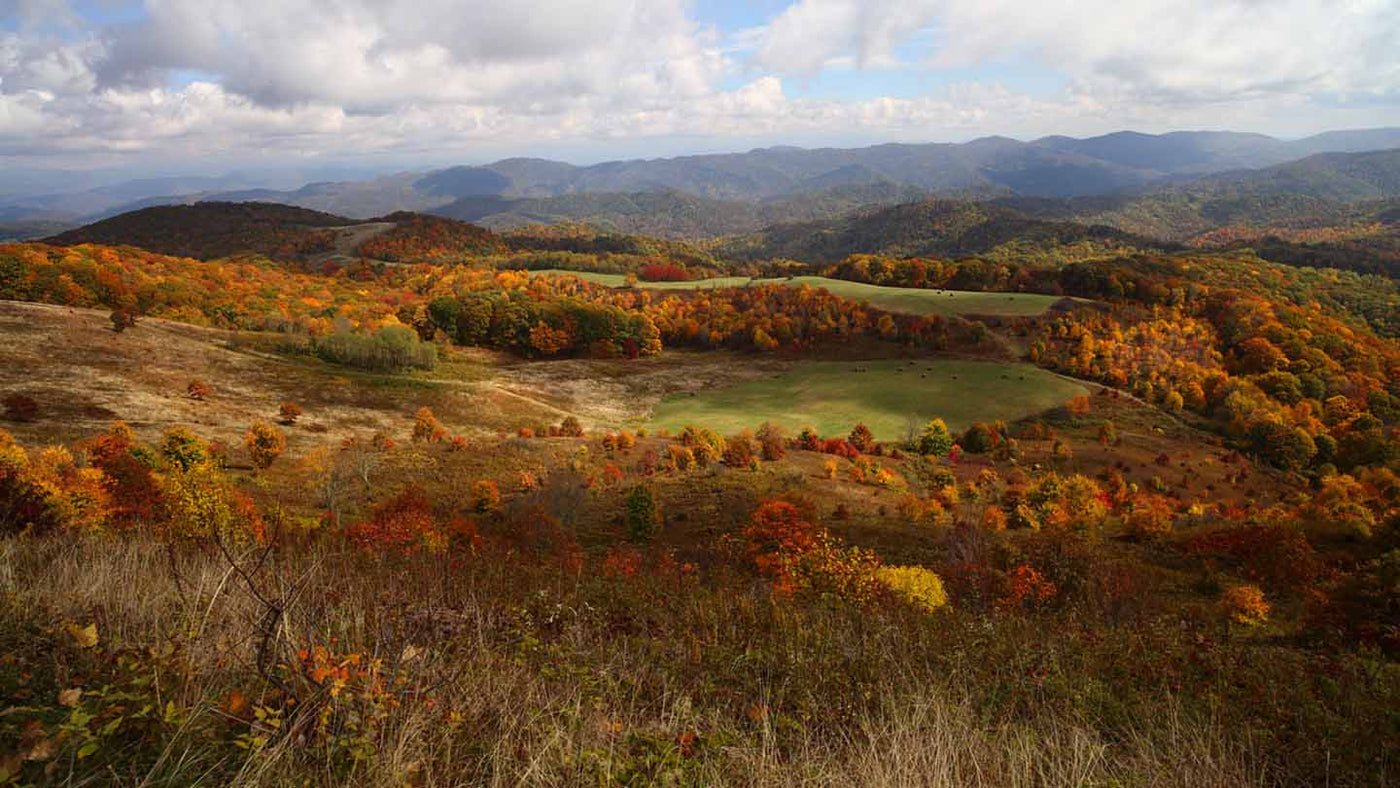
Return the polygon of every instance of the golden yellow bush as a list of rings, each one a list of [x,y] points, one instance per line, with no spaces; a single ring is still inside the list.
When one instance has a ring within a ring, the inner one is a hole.
[[[1260,588],[1253,585],[1240,585],[1228,589],[1222,594],[1220,602],[1222,611],[1231,622],[1246,626],[1259,626],[1267,621],[1271,608]]]
[[[884,566],[875,571],[875,578],[911,604],[930,612],[947,605],[948,600],[940,577],[931,570],[917,566]]]

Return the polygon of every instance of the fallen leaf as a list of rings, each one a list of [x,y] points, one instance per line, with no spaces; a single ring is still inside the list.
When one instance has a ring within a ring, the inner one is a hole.
[[[82,694],[82,690],[78,688],[65,689],[58,694],[58,702],[61,706],[68,707],[73,707],[77,705]]]
[[[224,698],[223,709],[229,716],[239,717],[244,715],[250,707],[250,704],[246,697],[238,690],[233,690]]]
[[[55,744],[53,738],[45,738],[34,744],[24,759],[31,761],[42,761],[47,760],[52,757],[55,749]]]

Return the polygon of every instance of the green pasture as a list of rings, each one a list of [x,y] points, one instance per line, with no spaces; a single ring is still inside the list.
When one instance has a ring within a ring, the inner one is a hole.
[[[810,425],[826,436],[845,435],[855,423],[863,421],[880,440],[903,439],[910,419],[920,423],[936,416],[944,419],[952,430],[962,430],[975,421],[1014,420],[1054,408],[1087,391],[1085,387],[1028,364],[953,360],[920,360],[911,365],[908,361],[887,360],[847,362],[827,361],[804,362],[784,373],[731,387],[669,395],[654,408],[651,426],[677,431],[688,424],[710,427],[727,435],[771,420],[793,432]]]
[[[640,284],[646,289],[657,290],[706,289],[749,286],[753,284],[780,284],[793,287],[808,286],[825,289],[834,294],[852,300],[865,302],[876,308],[898,313],[947,316],[980,315],[1015,317],[1039,315],[1051,307],[1061,297],[1041,294],[958,291],[892,287],[866,284],[815,276],[799,276],[779,279],[754,279],[747,277],[727,277],[679,282],[649,282]],[[609,287],[622,287],[626,283],[623,275],[551,269],[531,272],[535,275],[571,275]]]

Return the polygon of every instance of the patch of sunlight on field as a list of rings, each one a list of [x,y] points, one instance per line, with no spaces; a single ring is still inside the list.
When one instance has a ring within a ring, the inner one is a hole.
[[[952,360],[920,360],[911,365],[908,361],[885,360],[849,362],[804,362],[790,371],[768,378],[725,388],[667,396],[653,409],[652,426],[676,431],[688,424],[706,426],[728,434],[769,421],[783,426],[793,433],[805,426],[814,426],[822,435],[845,435],[856,422],[863,421],[880,440],[902,439],[911,415],[921,423],[936,416],[945,419],[953,430],[963,429],[975,421],[1014,420],[1056,407],[1089,390],[1083,386],[1027,364]]]
[[[922,315],[960,316],[965,315],[1032,316],[1044,313],[1062,297],[1042,294],[958,291],[892,287],[866,284],[815,276],[799,276],[780,279],[752,279],[748,277],[727,277],[679,282],[642,282],[642,288],[656,290],[683,290],[749,286],[755,284],[779,284],[792,287],[808,286],[825,289],[836,295],[853,300],[867,302],[872,306],[892,312]],[[625,275],[550,269],[531,272],[534,275],[572,275],[604,286],[617,288],[625,286]]]

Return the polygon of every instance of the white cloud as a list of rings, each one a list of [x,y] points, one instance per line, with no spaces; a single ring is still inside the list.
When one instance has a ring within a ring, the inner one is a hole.
[[[1067,0],[799,0],[761,30],[748,32],[754,63],[771,72],[810,77],[830,58],[853,55],[861,63],[889,63],[917,31],[933,28],[934,34],[923,48],[922,64],[933,67],[966,67],[1025,54],[1077,81],[1078,92],[1102,91],[1141,102],[1196,104],[1288,95],[1400,97],[1400,5],[1388,0],[1136,0],[1132,2],[1096,3]]]
[[[922,141],[992,134],[1094,133],[1117,128],[1223,127],[1286,130],[1288,126],[1367,125],[1400,118],[1400,5],[1389,0],[1145,0],[1107,4],[1046,0],[797,0],[762,27],[725,34],[698,24],[685,0],[517,0],[512,3],[462,3],[455,0],[146,0],[141,22],[106,27],[85,24],[63,0],[0,0],[0,16],[20,20],[0,36],[0,157],[35,165],[218,160],[231,167],[246,159],[353,156],[479,160],[489,154],[546,154],[556,146],[633,155],[680,140],[721,149],[756,141]],[[893,68],[928,72],[959,68],[959,81],[913,98],[793,98],[786,80]],[[1029,96],[990,80],[966,79],[982,64],[1035,62],[1070,86],[1062,94]]]

